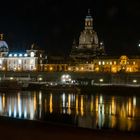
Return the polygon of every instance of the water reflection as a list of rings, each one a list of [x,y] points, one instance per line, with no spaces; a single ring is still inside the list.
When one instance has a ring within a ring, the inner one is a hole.
[[[0,116],[7,116],[17,118],[29,119],[34,120],[40,120],[56,122],[63,123],[68,123],[76,126],[83,127],[98,129],[109,128],[123,130],[131,131],[140,130],[140,98],[135,96],[126,97],[122,96],[109,96],[102,94],[93,94],[89,95],[85,94],[84,95],[71,93],[51,93],[33,92],[26,91],[20,92],[14,94],[10,94],[0,93]]]

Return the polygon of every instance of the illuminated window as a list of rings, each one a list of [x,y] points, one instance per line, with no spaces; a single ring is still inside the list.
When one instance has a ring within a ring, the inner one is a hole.
[[[112,62],[110,62],[110,65],[112,65]]]
[[[114,61],[114,65],[116,65],[116,61]]]
[[[19,54],[20,57],[22,57],[22,54]]]
[[[99,60],[99,65],[101,65],[101,62]]]
[[[35,55],[34,51],[33,53],[32,51],[30,54],[31,57],[34,57]]]
[[[82,68],[81,66],[81,70],[84,70],[83,66]]]
[[[17,57],[17,54],[14,54],[14,57]]]
[[[68,67],[68,70],[71,71],[71,67]]]
[[[20,65],[22,61],[21,60],[20,58],[18,61],[18,62]]]
[[[53,69],[53,67],[52,67],[49,68],[51,72]]]
[[[136,64],[134,60],[133,63],[134,66]]]
[[[29,55],[25,54],[24,53],[24,57],[27,57]]]
[[[105,62],[103,60],[102,64],[105,65]]]
[[[76,67],[76,71],[80,70],[78,69],[80,68]]]

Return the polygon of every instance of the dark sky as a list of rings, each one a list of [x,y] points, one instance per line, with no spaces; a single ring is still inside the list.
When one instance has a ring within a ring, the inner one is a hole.
[[[137,44],[140,39],[140,4],[139,0],[73,0],[65,0],[61,1],[47,0],[17,0],[19,1],[14,0],[8,1],[9,0],[0,1],[0,32],[5,33],[5,39],[9,45],[10,50],[24,50],[28,48],[33,42],[38,43],[39,47],[45,49],[47,54],[56,53],[63,53],[68,54],[71,48],[72,44],[74,38],[78,39],[80,33],[84,27],[84,19],[87,13],[87,9],[90,8],[94,19],[94,30],[97,32],[99,39],[104,41],[107,54],[133,54],[137,53]]]

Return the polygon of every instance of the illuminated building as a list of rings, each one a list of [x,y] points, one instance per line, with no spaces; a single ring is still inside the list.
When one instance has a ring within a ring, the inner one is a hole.
[[[43,56],[44,51],[36,49],[36,46],[34,44],[32,45],[30,50],[26,50],[26,52],[25,53],[21,53],[9,52],[9,48],[6,42],[4,41],[3,40],[3,35],[1,35],[0,42],[0,70],[3,71],[31,71],[42,70],[43,68],[43,62],[44,60]]]
[[[88,14],[85,19],[85,27],[83,31],[81,33],[79,38],[79,42],[77,45],[75,40],[74,42],[70,54],[70,55],[69,59],[65,61],[61,59],[61,61],[59,58],[54,61],[48,61],[48,63],[44,65],[44,71],[50,71],[55,72],[55,71],[84,72],[106,73],[114,73],[125,72],[127,73],[140,72],[140,57],[136,56],[132,57],[131,55],[130,58],[125,55],[112,57],[108,56],[105,54],[104,43],[102,42],[99,43],[97,34],[93,29],[93,19],[89,10],[88,9]],[[70,58],[70,62],[69,60]]]
[[[140,72],[140,57],[138,56],[133,56],[135,57],[129,56],[129,57],[125,55],[119,56],[115,56],[111,57],[106,55],[105,53],[104,44],[103,42],[99,42],[98,39],[97,33],[93,30],[93,19],[91,15],[90,11],[88,11],[88,14],[85,19],[85,27],[83,31],[81,33],[79,38],[79,42],[77,45],[75,41],[74,42],[70,55],[68,58],[66,58],[58,56],[49,56],[45,57],[44,52],[43,50],[39,50],[34,43],[31,47],[32,48],[23,53],[15,53],[9,52],[9,48],[7,44],[3,39],[3,34],[0,35],[0,71],[36,71],[55,72],[80,72],[80,73],[84,72],[105,73],[119,73],[123,72],[128,73],[135,73]],[[133,83],[137,83],[137,79],[133,79]]]
[[[90,10],[88,10],[88,14],[85,19],[85,27],[83,31],[81,33],[79,38],[79,42],[80,43],[76,44],[76,41],[74,41],[72,49],[70,56],[73,59],[77,61],[80,60],[84,61],[85,60],[87,61],[92,60],[92,59],[97,57],[100,56],[104,55],[104,51],[103,42],[99,43],[97,34],[93,29],[93,19],[91,15]]]

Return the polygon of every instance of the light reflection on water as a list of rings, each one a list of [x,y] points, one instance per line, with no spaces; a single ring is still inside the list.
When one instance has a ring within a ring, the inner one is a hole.
[[[114,95],[110,96],[103,94],[79,94],[60,92],[62,93],[44,93],[40,91],[36,92],[24,91],[12,94],[8,93],[0,93],[0,115],[3,116],[26,119],[34,120],[38,120],[52,122],[62,123],[74,125],[79,127],[83,127],[97,129],[114,129],[132,131],[140,131],[140,97],[132,96],[118,96]]]

